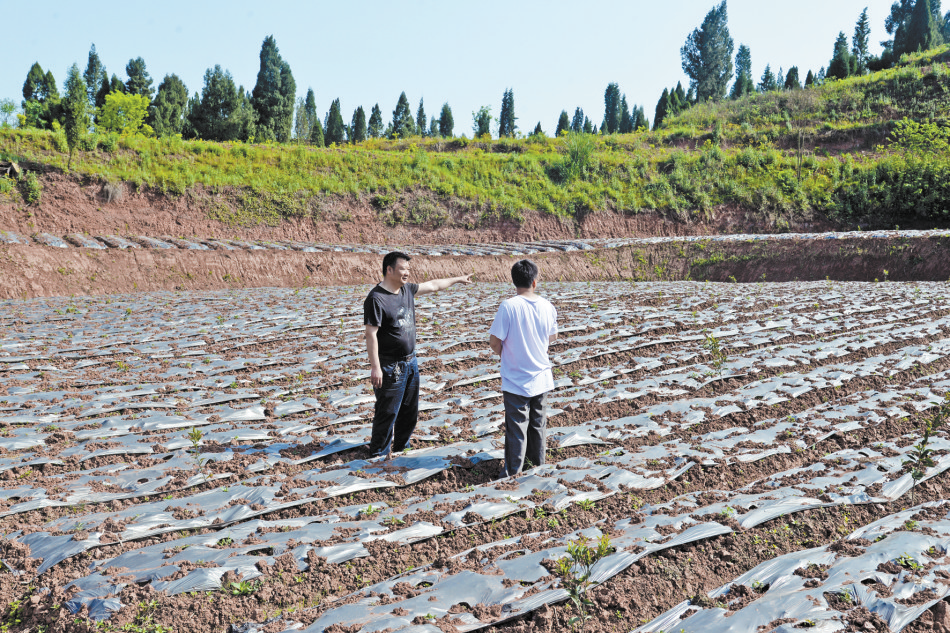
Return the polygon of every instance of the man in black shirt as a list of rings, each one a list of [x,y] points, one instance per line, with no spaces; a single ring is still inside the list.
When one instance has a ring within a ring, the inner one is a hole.
[[[418,413],[419,373],[414,351],[416,337],[414,297],[440,291],[458,283],[471,283],[471,275],[427,281],[421,284],[408,283],[410,256],[400,252],[390,252],[383,259],[383,280],[371,290],[364,302],[364,316],[365,334],[371,369],[370,377],[376,399],[370,450],[373,457],[401,451],[409,447],[409,439],[416,425]]]

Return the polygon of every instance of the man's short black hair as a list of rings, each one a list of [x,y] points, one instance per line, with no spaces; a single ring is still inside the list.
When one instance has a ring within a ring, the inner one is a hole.
[[[513,283],[518,288],[530,288],[537,277],[539,270],[537,265],[529,259],[524,259],[517,262],[512,266],[511,273]]]
[[[396,266],[398,260],[402,259],[408,262],[411,261],[411,257],[405,253],[396,251],[397,252],[391,252],[385,255],[383,259],[382,267],[383,277],[386,275],[388,268]]]

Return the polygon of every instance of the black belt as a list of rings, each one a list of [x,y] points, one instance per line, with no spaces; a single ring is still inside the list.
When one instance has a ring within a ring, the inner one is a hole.
[[[399,357],[381,357],[380,360],[381,365],[385,365],[390,364],[396,362],[405,362],[410,361],[415,358],[414,352],[405,356]]]

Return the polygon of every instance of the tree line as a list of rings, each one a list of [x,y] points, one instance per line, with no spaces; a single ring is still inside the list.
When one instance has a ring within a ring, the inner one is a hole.
[[[378,102],[368,112],[359,105],[345,121],[339,97],[333,100],[322,120],[318,116],[314,91],[310,87],[304,98],[296,98],[297,85],[289,64],[282,58],[273,35],[263,39],[257,81],[250,92],[236,84],[230,72],[217,65],[205,71],[202,90],[190,96],[184,82],[175,74],[167,74],[155,89],[143,58],[130,59],[125,69],[126,81],[108,73],[93,44],[83,73],[75,63],[69,70],[62,97],[51,71],[34,62],[24,82],[20,127],[65,129],[69,146],[94,124],[96,130],[219,141],[298,142],[321,147],[366,141],[371,138],[454,137],[456,124],[451,107],[444,102],[437,116],[428,117],[421,97],[414,115],[405,91],[400,94],[390,120],[386,121]],[[662,127],[669,118],[697,103],[779,90],[796,90],[893,66],[902,56],[950,41],[950,12],[941,15],[941,0],[897,0],[884,23],[890,39],[882,43],[882,55],[869,54],[870,27],[866,7],[859,17],[850,41],[842,31],[836,39],[829,64],[814,74],[810,69],[802,82],[798,66],[775,72],[768,64],[758,82],[753,79],[751,49],[742,43],[733,59],[734,43],[728,29],[727,0],[710,9],[701,25],[689,34],[681,50],[682,69],[689,79],[688,91],[681,84],[663,90],[654,111],[653,130]],[[617,83],[609,83],[604,93],[604,114],[598,127],[579,106],[571,116],[562,109],[553,133],[622,134],[652,127],[642,106],[630,104]],[[513,137],[519,134],[513,88],[504,90],[499,116],[493,117],[490,105],[472,112],[472,135]],[[6,118],[15,108],[11,100],[0,101],[0,113]],[[529,136],[545,134],[539,121]]]

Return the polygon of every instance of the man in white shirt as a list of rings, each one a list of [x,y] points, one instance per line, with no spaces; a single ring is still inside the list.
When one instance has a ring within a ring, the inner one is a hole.
[[[547,346],[557,338],[556,310],[550,302],[536,294],[538,266],[526,258],[514,264],[510,273],[518,295],[502,302],[491,327],[489,344],[493,352],[501,356],[501,373],[505,412],[505,475],[512,476],[522,471],[527,459],[533,467],[545,464],[546,438],[546,409],[545,394],[553,388],[554,384]]]

